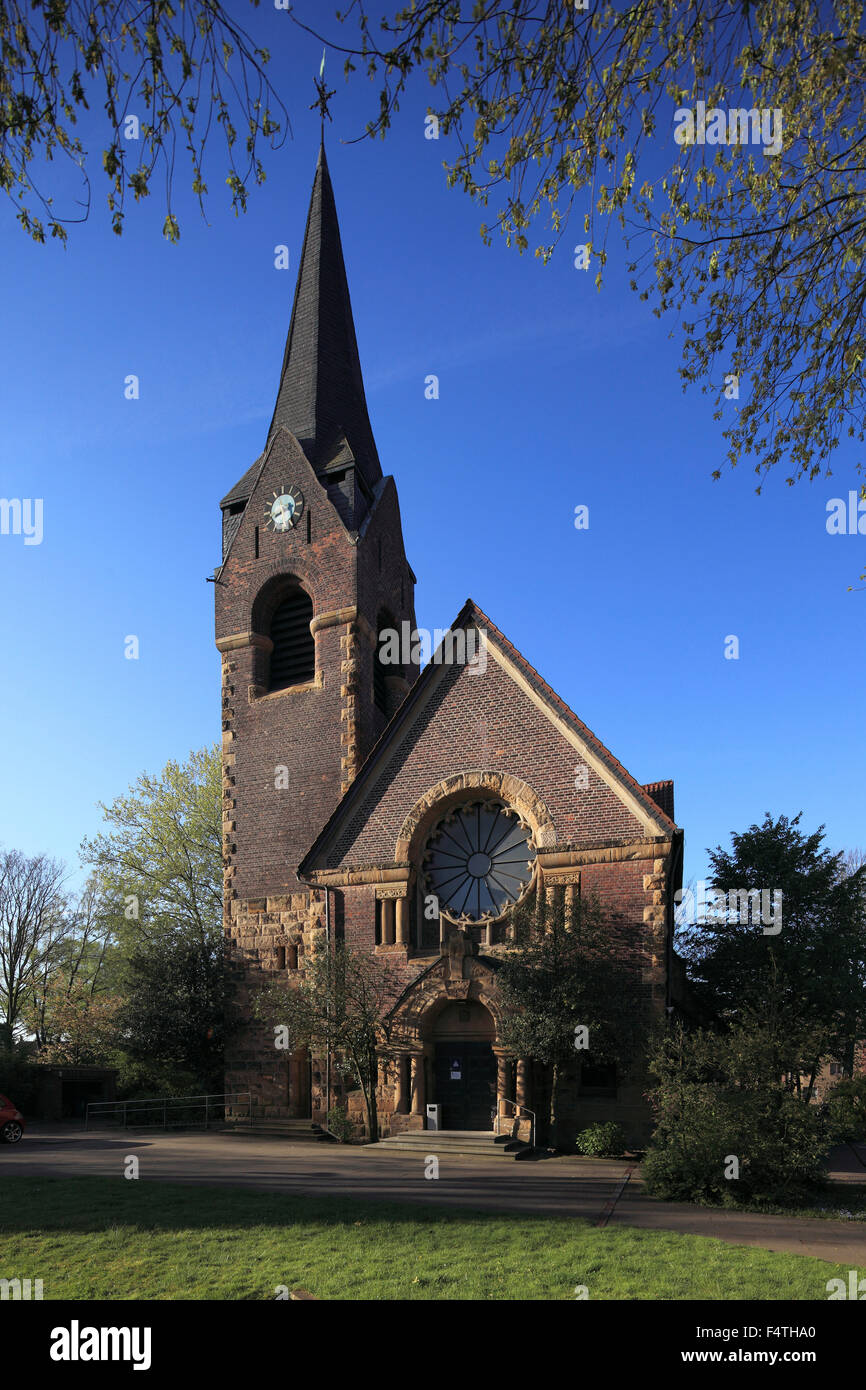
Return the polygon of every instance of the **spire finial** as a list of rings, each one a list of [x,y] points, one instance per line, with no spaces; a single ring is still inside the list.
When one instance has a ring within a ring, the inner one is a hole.
[[[321,113],[321,134],[323,140],[325,117],[332,120],[328,107],[329,100],[335,94],[335,90],[328,90],[324,79],[325,59],[325,48],[323,51],[318,80],[314,80],[317,93],[317,99],[308,109],[319,109]]]

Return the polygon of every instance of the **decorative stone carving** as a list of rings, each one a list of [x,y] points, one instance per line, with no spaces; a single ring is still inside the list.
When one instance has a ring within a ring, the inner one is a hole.
[[[471,937],[461,927],[451,931],[445,943],[447,954],[447,979],[450,982],[462,980],[469,974],[465,968],[466,957],[477,954],[477,948]]]
[[[448,979],[445,983],[445,992],[449,1000],[457,1000],[462,1001],[468,998],[472,984],[472,980]]]

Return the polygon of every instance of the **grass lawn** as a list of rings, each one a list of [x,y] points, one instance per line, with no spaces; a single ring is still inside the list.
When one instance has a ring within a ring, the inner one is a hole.
[[[45,1299],[176,1299],[273,1300],[278,1286],[303,1287],[320,1299],[373,1300],[430,1299],[571,1300],[577,1285],[587,1286],[589,1299],[826,1299],[826,1281],[848,1270],[811,1257],[779,1254],[702,1237],[627,1228],[603,1229],[575,1219],[465,1211],[334,1198],[287,1196],[228,1187],[202,1187],[97,1177],[51,1179],[10,1177],[0,1186],[0,1278],[43,1278]]]

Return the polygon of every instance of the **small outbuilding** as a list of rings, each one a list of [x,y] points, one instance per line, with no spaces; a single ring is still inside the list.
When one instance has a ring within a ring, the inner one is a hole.
[[[34,1067],[35,1097],[33,1117],[40,1120],[85,1119],[87,1103],[116,1100],[117,1069],[100,1066],[39,1064]]]

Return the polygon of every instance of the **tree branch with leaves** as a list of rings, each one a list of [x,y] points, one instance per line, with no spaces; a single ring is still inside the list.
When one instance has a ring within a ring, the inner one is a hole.
[[[150,0],[144,5],[121,0],[50,0],[42,5],[0,0],[0,188],[13,200],[22,228],[40,243],[48,236],[67,240],[67,223],[86,220],[91,207],[94,156],[76,131],[85,113],[100,105],[106,116],[101,166],[108,183],[108,204],[113,231],[122,233],[128,194],[137,202],[148,196],[159,165],[163,168],[166,209],[163,232],[170,241],[181,233],[171,198],[177,152],[189,155],[193,189],[203,209],[206,147],[215,129],[222,131],[231,204],[237,213],[246,210],[249,184],[265,181],[258,145],[262,139],[273,142],[288,114],[264,72],[271,53],[254,43],[225,6],[212,0]],[[59,211],[55,189],[59,181],[50,164],[60,155],[73,167],[80,186],[77,212]]]

